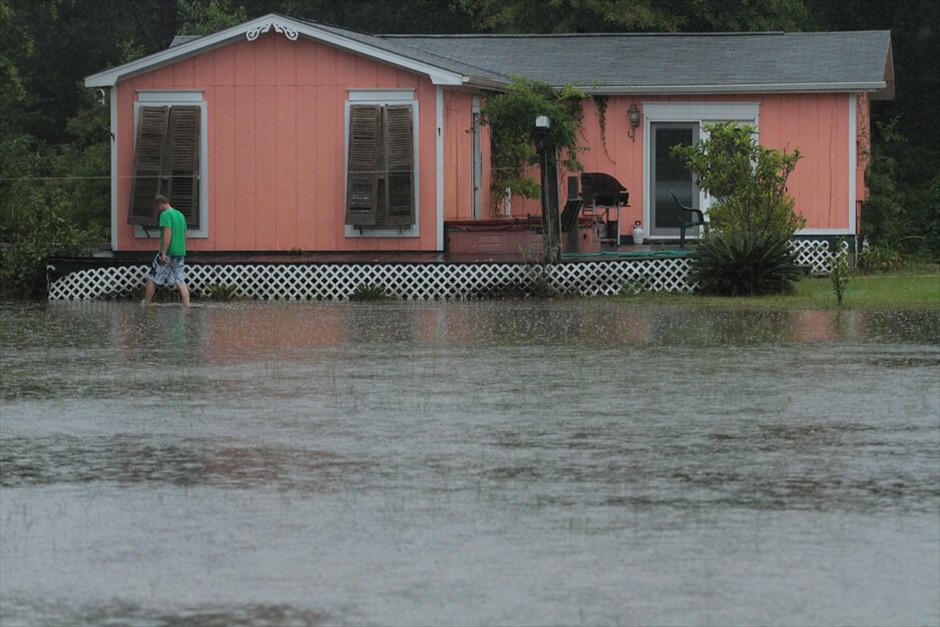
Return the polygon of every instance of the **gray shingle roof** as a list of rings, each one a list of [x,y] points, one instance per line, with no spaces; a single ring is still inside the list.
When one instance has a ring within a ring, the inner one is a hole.
[[[858,31],[801,33],[649,34],[460,35],[374,35],[305,20],[297,21],[394,55],[403,57],[476,79],[504,85],[517,74],[555,86],[573,84],[601,92],[681,91],[732,91],[742,86],[752,91],[765,87],[798,90],[872,89],[884,81],[890,43],[890,31]],[[177,36],[172,46],[196,39],[191,36]]]
[[[518,74],[556,86],[571,84],[589,87],[625,87],[639,89],[646,87],[731,87],[739,85],[826,85],[879,83],[883,81],[890,42],[889,30],[815,33],[650,34],[523,35],[379,35],[384,39],[401,43],[436,55],[483,68],[497,75],[508,76]]]
[[[383,37],[360,32],[306,20],[299,19],[311,26],[372,46],[393,54],[405,57],[468,76],[472,76],[504,83],[509,77],[472,64],[472,59],[459,59],[443,55],[438,51],[412,45],[407,40],[396,37]]]

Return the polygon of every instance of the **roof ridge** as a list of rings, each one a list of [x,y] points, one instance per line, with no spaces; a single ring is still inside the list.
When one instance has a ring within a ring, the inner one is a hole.
[[[717,36],[762,35],[782,35],[789,34],[784,31],[762,31],[758,32],[699,33],[683,32],[651,32],[647,33],[617,32],[567,33],[459,33],[451,34],[443,33],[423,34],[419,33],[411,34],[404,33],[396,34],[379,34],[375,36],[386,38],[561,38],[565,37],[588,38],[627,37],[664,37]]]
[[[459,38],[491,38],[495,39],[530,38],[602,38],[625,37],[733,37],[766,36],[823,35],[861,33],[878,33],[891,32],[886,29],[866,30],[820,31],[757,31],[715,32],[658,32],[636,33],[631,32],[591,33],[456,33],[452,34],[444,33],[389,33],[372,35],[377,37],[398,39],[419,38],[435,38],[440,39]]]

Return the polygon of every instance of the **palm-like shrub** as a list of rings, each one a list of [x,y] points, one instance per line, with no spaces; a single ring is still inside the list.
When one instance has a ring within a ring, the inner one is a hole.
[[[801,272],[795,261],[795,256],[789,244],[790,239],[771,232],[759,233],[741,233],[725,234],[719,237],[708,236],[696,247],[691,261],[690,278],[697,283],[701,294],[729,296],[754,296],[792,292],[796,281],[801,278]]]
[[[691,173],[697,177],[699,184],[713,199],[708,211],[710,218],[710,231],[697,248],[691,263],[691,275],[704,294],[738,296],[761,295],[793,292],[794,284],[801,276],[789,243],[796,231],[805,225],[805,218],[794,210],[794,199],[787,193],[787,180],[801,157],[797,148],[790,152],[767,148],[758,144],[754,127],[727,123],[707,125],[708,137],[691,146],[675,146],[672,153],[684,158]]]

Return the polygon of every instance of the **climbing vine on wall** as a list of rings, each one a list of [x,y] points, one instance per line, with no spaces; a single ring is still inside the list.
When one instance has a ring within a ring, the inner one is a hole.
[[[592,97],[598,112],[598,122],[601,142],[606,156],[609,160],[613,161],[610,156],[607,148],[606,139],[606,116],[608,105],[608,96],[596,95]]]
[[[578,144],[583,115],[582,101],[589,96],[581,90],[571,86],[555,89],[546,84],[517,77],[509,85],[507,91],[488,97],[481,111],[481,122],[491,127],[491,151],[493,214],[501,213],[507,187],[512,194],[530,198],[539,198],[541,191],[539,183],[525,173],[527,166],[538,163],[534,142],[534,124],[538,116],[548,116],[550,123],[549,134],[558,151],[560,165],[567,171],[582,171],[583,167],[578,157],[580,152],[587,149]]]

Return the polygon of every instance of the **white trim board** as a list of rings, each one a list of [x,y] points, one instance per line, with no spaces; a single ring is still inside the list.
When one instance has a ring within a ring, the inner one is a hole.
[[[347,90],[348,94],[347,101],[363,104],[371,104],[377,102],[387,103],[400,102],[407,104],[416,100],[415,95],[415,89],[355,89],[351,88]]]
[[[706,123],[714,121],[741,121],[754,120],[755,124],[759,121],[760,102],[722,103],[682,102],[642,102],[642,115],[646,121],[671,122],[697,121],[701,123]]]

